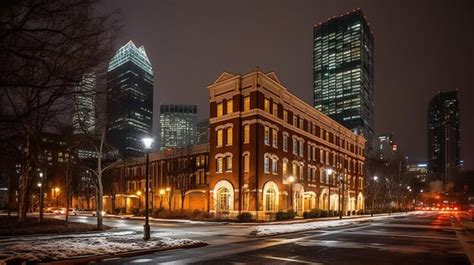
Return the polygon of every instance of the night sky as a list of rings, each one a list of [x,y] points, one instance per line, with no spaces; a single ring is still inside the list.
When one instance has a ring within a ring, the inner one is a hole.
[[[376,93],[375,126],[376,133],[394,132],[395,141],[411,161],[426,161],[426,138],[427,108],[430,98],[438,92],[458,89],[461,111],[461,157],[465,162],[465,169],[474,169],[474,45],[474,0],[420,1],[331,1],[327,0],[299,1],[202,1],[142,1],[108,0],[106,8],[120,8],[124,28],[116,47],[121,46],[131,39],[138,45],[144,45],[152,63],[155,76],[154,105],[154,131],[158,132],[159,104],[198,104],[199,119],[207,118],[209,114],[207,87],[224,71],[239,74],[250,72],[257,66],[264,71],[275,71],[283,84],[292,92],[310,104],[312,100],[312,47],[313,25],[360,7],[365,14],[375,37],[375,89]]]

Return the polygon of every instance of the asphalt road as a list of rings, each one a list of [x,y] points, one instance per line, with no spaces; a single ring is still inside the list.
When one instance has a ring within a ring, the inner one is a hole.
[[[171,237],[182,237],[201,240],[210,244],[205,247],[190,249],[181,249],[156,253],[137,257],[123,258],[113,258],[99,262],[106,264],[155,264],[159,263],[170,264],[321,264],[444,264],[454,265],[470,263],[461,246],[451,225],[449,213],[431,213],[421,216],[397,218],[343,227],[262,238],[250,238],[246,236],[253,227],[244,225],[204,224],[187,224],[166,222],[152,223],[152,230],[157,231],[155,235]],[[129,220],[106,219],[106,224],[127,229],[141,230],[143,221]],[[84,222],[93,222],[94,219],[86,217],[73,217]]]

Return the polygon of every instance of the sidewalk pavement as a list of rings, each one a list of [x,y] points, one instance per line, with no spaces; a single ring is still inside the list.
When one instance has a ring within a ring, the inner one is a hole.
[[[472,265],[474,262],[474,222],[470,213],[464,212],[455,212],[451,219],[451,223],[455,231],[459,241],[464,249],[465,252],[469,259]]]

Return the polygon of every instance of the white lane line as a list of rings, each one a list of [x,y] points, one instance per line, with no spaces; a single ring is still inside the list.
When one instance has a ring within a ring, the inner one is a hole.
[[[346,232],[347,234],[362,235],[367,235],[369,234],[375,236],[381,236],[400,237],[417,238],[424,239],[445,240],[457,241],[457,239],[453,237],[432,236],[418,235],[405,234],[401,233],[387,232],[380,231],[368,232],[354,232],[348,231],[350,232]]]
[[[318,263],[307,261],[294,259],[288,258],[277,257],[273,256],[265,255],[258,255],[258,257],[269,259],[285,261],[297,263],[311,264],[316,265],[323,265],[323,263]]]

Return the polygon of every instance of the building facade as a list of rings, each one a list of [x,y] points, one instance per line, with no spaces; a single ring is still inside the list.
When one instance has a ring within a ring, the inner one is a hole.
[[[313,59],[313,77],[314,107],[346,127],[357,132],[362,132],[368,141],[368,148],[372,144],[374,133],[374,37],[361,10],[356,10],[341,16],[329,19],[328,21],[314,26]]]
[[[163,150],[175,148],[181,148],[197,144],[197,105],[162,105],[160,107],[160,150]]]
[[[133,42],[130,40],[127,44],[119,48],[109,63],[107,75],[107,85],[108,89],[107,102],[107,117],[108,135],[110,143],[126,156],[133,156],[140,155],[143,147],[141,142],[141,138],[152,133],[153,102],[153,73],[152,66],[143,46],[137,48]]]
[[[279,81],[274,73],[263,73],[259,69],[244,75],[222,74],[214,83],[208,86],[210,101],[210,141],[206,144],[154,153],[150,155],[152,187],[155,208],[161,189],[169,208],[174,209],[182,202],[185,210],[204,209],[222,218],[234,218],[241,212],[249,212],[259,220],[272,220],[278,211],[295,210],[298,215],[315,208],[347,212],[353,212],[364,208],[364,197],[365,137],[344,127],[289,92]],[[132,160],[131,165],[118,167],[111,171],[115,189],[115,207],[119,204],[128,211],[137,206],[144,187],[144,160]],[[179,176],[187,176],[189,184],[183,184]],[[126,200],[118,203],[119,196]]]
[[[399,147],[398,145],[394,143],[394,138],[392,133],[386,133],[384,134],[378,135],[377,139],[378,141],[376,152],[378,159],[386,161],[390,161],[399,157]]]
[[[197,128],[197,140],[198,144],[209,143],[209,121],[210,120],[206,119],[199,122],[198,121]]]
[[[428,109],[428,167],[428,174],[431,181],[440,180],[445,187],[447,182],[451,181],[459,169],[460,163],[460,140],[459,105],[457,95],[457,91],[451,91],[449,92],[440,92],[431,99]]]

